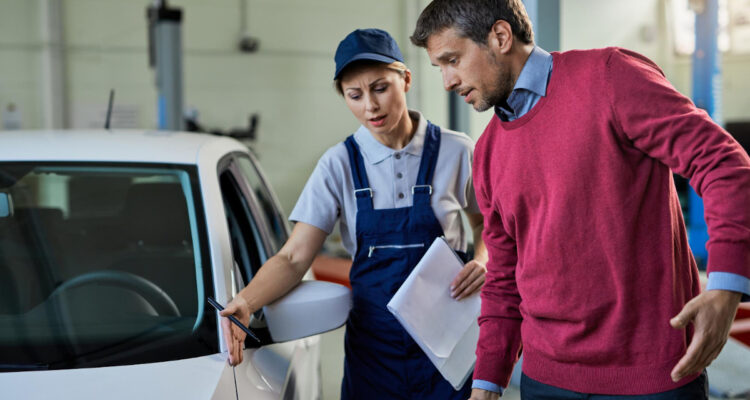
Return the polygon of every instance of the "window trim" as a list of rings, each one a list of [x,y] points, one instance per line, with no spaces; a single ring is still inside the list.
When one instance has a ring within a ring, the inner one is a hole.
[[[287,240],[291,233],[291,230],[289,224],[281,204],[264,172],[262,170],[259,165],[260,163],[253,153],[234,153],[240,156],[237,158],[244,157],[248,158],[255,171],[259,177],[264,187],[268,189],[268,193],[271,198],[272,204],[274,208],[274,211],[279,219],[284,222],[283,224]]]
[[[257,198],[246,182],[238,164],[238,158],[244,156],[248,157],[252,161],[248,153],[238,152],[232,152],[224,157],[218,164],[223,167],[219,169],[219,177],[224,172],[229,172],[237,185],[248,204],[252,217],[260,235],[266,257],[260,261],[264,263],[269,258],[275,254],[272,245],[271,234],[265,224],[260,224],[256,221],[264,221],[264,215]],[[260,174],[264,186],[268,187],[267,183]]]

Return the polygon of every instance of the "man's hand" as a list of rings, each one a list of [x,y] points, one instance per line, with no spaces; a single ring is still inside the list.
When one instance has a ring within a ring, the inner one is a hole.
[[[244,342],[246,335],[244,331],[232,323],[227,317],[233,315],[246,326],[248,326],[252,312],[248,303],[242,296],[237,295],[231,302],[227,304],[225,309],[219,313],[223,317],[221,320],[222,333],[228,348],[229,357],[228,361],[230,365],[235,366],[243,361],[243,354]]]
[[[457,300],[460,300],[469,296],[479,291],[484,283],[485,282],[486,266],[475,260],[471,260],[466,264],[454,279],[451,285],[451,296]]]
[[[500,397],[498,393],[475,388],[473,388],[469,400],[496,400]]]
[[[669,321],[674,329],[684,329],[689,323],[693,323],[695,332],[685,354],[679,361],[670,374],[672,379],[675,383],[687,376],[703,371],[719,354],[727,340],[729,331],[737,310],[741,297],[741,293],[722,290],[711,290],[702,293],[687,303],[679,314]]]

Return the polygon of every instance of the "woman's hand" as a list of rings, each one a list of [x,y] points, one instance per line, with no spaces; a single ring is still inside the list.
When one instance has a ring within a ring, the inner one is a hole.
[[[316,227],[298,221],[295,226],[290,237],[277,254],[273,256],[263,265],[245,288],[241,290],[219,315],[223,317],[221,323],[223,336],[228,348],[230,365],[236,365],[242,362],[244,340],[246,336],[245,332],[233,324],[226,317],[232,314],[247,327],[253,312],[281,297],[298,284],[310,266],[314,258],[321,248],[328,233]]]
[[[248,326],[252,312],[251,308],[245,299],[238,294],[231,302],[227,304],[224,310],[219,313],[222,317],[221,322],[222,333],[228,348],[229,358],[228,363],[233,366],[237,365],[243,361],[243,355],[244,341],[246,336],[245,332],[231,322],[227,317],[233,315],[246,326]]]
[[[486,266],[475,259],[468,262],[456,276],[451,284],[451,295],[455,300],[460,300],[476,293],[480,290],[485,281]]]

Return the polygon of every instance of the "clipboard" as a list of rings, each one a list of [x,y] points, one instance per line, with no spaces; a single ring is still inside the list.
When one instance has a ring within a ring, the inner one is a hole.
[[[476,360],[475,350],[479,335],[479,329],[477,321],[481,307],[481,301],[478,293],[458,301],[450,296],[450,283],[464,266],[463,262],[443,238],[439,237],[433,243],[408,277],[386,306],[425,353],[441,374],[456,390],[460,389],[472,373]]]

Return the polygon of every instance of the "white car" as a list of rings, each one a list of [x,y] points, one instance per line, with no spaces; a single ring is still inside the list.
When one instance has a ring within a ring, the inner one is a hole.
[[[205,300],[211,296],[224,305],[284,243],[289,233],[286,220],[253,155],[237,140],[207,135],[156,131],[0,131],[0,397],[4,399],[239,399],[318,399],[321,392],[318,334],[344,324],[351,302],[348,288],[326,282],[306,281],[285,297],[256,314],[250,324],[261,343],[248,339],[242,365],[229,367],[217,313]]]

